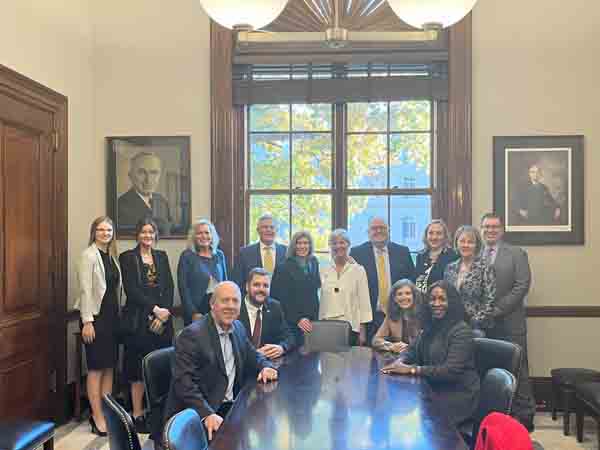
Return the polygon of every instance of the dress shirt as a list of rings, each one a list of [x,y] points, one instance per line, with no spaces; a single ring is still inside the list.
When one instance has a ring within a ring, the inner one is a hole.
[[[236,373],[235,361],[231,339],[231,335],[233,332],[233,327],[226,331],[224,330],[215,322],[215,324],[219,337],[223,358],[225,365],[226,373],[228,380],[228,386],[225,394],[224,401],[233,401],[234,397],[233,391]]]
[[[136,190],[136,194],[141,198],[149,209],[152,209],[152,194],[148,197],[146,197],[141,194]]]
[[[333,261],[330,266],[321,269],[321,295],[319,313],[319,319],[340,320],[348,321],[351,325],[352,331],[360,332],[360,324],[372,322],[372,316],[366,271],[361,265],[354,263],[347,263],[338,275]]]
[[[257,315],[257,313],[260,309],[262,315],[263,305],[259,307],[254,306],[249,300],[247,296],[246,296],[244,302],[245,300],[246,311],[247,309],[250,328],[250,334],[252,334],[254,329]],[[263,315],[263,322],[264,320],[264,313]]]
[[[214,277],[210,276],[208,285],[206,290],[206,294],[212,294],[218,284]]]
[[[273,262],[273,272],[275,268],[277,263],[276,259],[276,248],[275,243],[274,243],[270,245],[266,245],[261,240],[259,244],[260,246],[261,260],[263,268],[264,268],[265,264],[265,253],[266,253],[265,249],[270,248],[272,260]]]
[[[388,292],[384,294],[387,298],[389,295],[389,290],[392,284],[391,281],[391,272],[389,258],[389,254],[387,245],[380,249],[373,245],[373,249],[377,271],[378,281],[382,275],[379,272],[379,266],[377,263],[378,258],[380,254],[383,254],[385,263],[387,282]],[[378,301],[377,309],[386,313],[382,308],[382,304],[381,306]]]

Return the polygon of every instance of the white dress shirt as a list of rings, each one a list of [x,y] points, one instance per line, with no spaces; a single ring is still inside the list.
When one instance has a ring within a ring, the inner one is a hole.
[[[228,386],[226,391],[224,401],[233,401],[234,397],[234,385],[236,373],[235,359],[234,357],[232,343],[231,341],[233,330],[232,326],[229,330],[225,331],[216,323],[215,324],[218,333],[227,376],[228,380]]]
[[[388,291],[384,296],[389,297],[389,291],[391,288],[391,274],[389,258],[389,254],[387,245],[380,249],[373,245],[373,248],[378,279],[383,275],[379,273],[379,266],[377,263],[379,255],[383,254],[385,262],[387,283]],[[381,306],[378,301],[377,310],[382,311],[383,310]],[[382,312],[387,313],[387,310]]]
[[[319,318],[323,320],[344,320],[350,323],[353,331],[360,332],[360,324],[372,321],[372,316],[366,271],[362,266],[356,263],[347,263],[338,276],[334,261],[330,266],[321,268],[320,273],[322,286],[319,310]]]
[[[262,315],[263,304],[259,307],[254,306],[249,300],[247,296],[246,296],[244,302],[245,300],[245,303],[246,309],[248,313],[248,317],[250,325],[250,335],[254,334],[253,333],[257,315],[257,313],[260,309]],[[263,317],[264,319],[264,314]]]

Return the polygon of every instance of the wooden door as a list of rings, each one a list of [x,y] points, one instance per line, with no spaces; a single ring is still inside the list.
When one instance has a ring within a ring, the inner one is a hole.
[[[65,329],[64,322],[65,306],[64,273],[64,259],[66,248],[66,233],[56,227],[62,227],[66,210],[63,197],[66,180],[57,182],[56,175],[66,175],[66,162],[59,153],[57,124],[63,119],[61,109],[54,107],[57,99],[64,98],[34,83],[0,67],[0,417],[58,418],[62,415],[57,406],[64,403]],[[64,164],[64,172],[56,168]]]

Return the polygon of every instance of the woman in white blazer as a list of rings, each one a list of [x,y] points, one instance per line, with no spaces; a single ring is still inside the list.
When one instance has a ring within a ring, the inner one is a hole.
[[[106,215],[93,220],[90,232],[89,245],[82,254],[77,269],[77,277],[79,285],[79,293],[74,307],[80,311],[81,319],[81,333],[85,348],[88,372],[87,377],[87,392],[91,407],[90,425],[93,433],[106,437],[106,423],[102,412],[101,403],[102,395],[112,392],[113,372],[118,356],[119,297],[121,277],[118,263],[113,221]]]
[[[347,230],[337,229],[330,234],[329,241],[333,263],[328,267],[321,269],[321,294],[319,316],[320,320],[341,320],[349,322],[352,328],[352,345],[365,345],[367,337],[366,329],[367,323],[372,322],[372,314],[369,294],[367,277],[365,269],[350,258],[349,251],[351,244]]]

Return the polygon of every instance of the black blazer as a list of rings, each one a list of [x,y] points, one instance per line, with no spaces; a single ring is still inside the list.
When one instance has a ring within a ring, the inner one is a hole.
[[[281,345],[285,353],[294,347],[294,340],[284,316],[280,302],[272,298],[267,298],[263,307],[262,323],[261,340],[260,345],[271,344]],[[247,332],[247,336],[251,341],[252,333],[247,309],[244,299],[242,302],[239,320],[244,326]]]
[[[258,267],[263,267],[260,249],[260,243],[259,242],[240,248],[239,259],[233,272],[232,278],[244,293],[246,286],[247,276],[251,269]],[[275,259],[276,267],[281,264],[283,264],[286,258],[287,247],[283,244],[275,243],[275,251],[276,249]]]
[[[123,285],[127,298],[127,308],[129,313],[138,308],[142,310],[145,316],[150,314],[154,307],[157,306],[171,310],[173,303],[174,285],[168,257],[165,251],[152,249],[152,256],[157,270],[158,282],[160,289],[160,298],[152,297],[147,295],[144,287],[142,273],[143,263],[141,257],[139,244],[133,249],[123,252],[119,257],[119,261],[123,279]]]
[[[372,242],[368,241],[360,245],[351,249],[350,254],[355,260],[365,268],[367,274],[370,298],[373,313],[377,310],[377,306],[379,291],[377,269]],[[407,278],[414,282],[415,280],[415,268],[408,247],[391,242],[387,243],[389,260],[391,284],[401,279]]]
[[[431,269],[429,276],[427,279],[427,288],[436,282],[444,279],[444,272],[447,265],[452,262],[457,260],[460,256],[451,248],[445,248],[439,256],[437,260]],[[419,278],[420,276],[425,274],[426,270],[430,267],[429,250],[425,249],[418,253],[416,259],[416,278]]]
[[[294,258],[289,258],[282,264],[276,266],[271,285],[271,296],[280,301],[283,311],[286,320],[295,327],[302,317],[312,320],[318,320],[319,307],[318,290],[321,286],[318,260],[313,256],[308,263],[310,268],[307,273],[300,267]]]
[[[177,413],[187,408],[192,408],[203,418],[216,412],[223,403],[228,384],[223,356],[217,330],[211,313],[201,319],[184,328],[176,340],[173,374],[165,410],[165,421]],[[256,351],[247,337],[243,325],[238,321],[233,321],[233,332],[231,336],[236,369],[236,375],[234,385],[234,397],[238,394],[246,381],[251,379],[255,380],[257,374],[265,367],[273,367],[271,363],[262,355]]]

